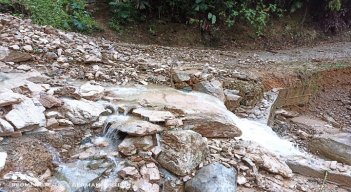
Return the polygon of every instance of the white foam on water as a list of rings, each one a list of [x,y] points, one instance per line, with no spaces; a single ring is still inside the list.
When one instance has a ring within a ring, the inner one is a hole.
[[[242,132],[242,136],[240,138],[244,140],[256,142],[258,144],[272,152],[278,155],[285,156],[303,155],[304,153],[299,149],[291,142],[285,139],[280,137],[267,125],[262,121],[256,121],[237,117],[236,115],[229,111],[227,109],[222,101],[217,98],[207,94],[196,92],[192,92],[188,93],[180,91],[165,87],[152,87],[148,88],[144,87],[135,87],[127,88],[114,88],[112,89],[116,94],[122,98],[129,100],[136,100],[141,99],[152,100],[152,95],[163,94],[170,94],[174,93],[174,97],[181,97],[186,95],[191,97],[184,97],[184,99],[189,98],[192,100],[188,102],[183,102],[189,105],[189,107],[195,107],[191,110],[204,111],[214,109],[223,111],[223,115],[229,120],[235,123]],[[168,104],[177,105],[177,101],[172,99],[172,97],[168,96],[164,98],[166,98]],[[161,103],[166,101],[160,101]]]

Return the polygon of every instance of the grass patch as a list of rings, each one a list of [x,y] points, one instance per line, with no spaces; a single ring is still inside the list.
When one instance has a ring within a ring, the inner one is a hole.
[[[90,32],[96,28],[96,24],[92,17],[86,9],[86,0],[0,0],[0,3],[3,4],[13,6],[14,8],[19,7],[14,5],[20,5],[20,7],[24,7],[26,11],[29,15],[33,22],[40,25],[49,25],[58,28],[68,30],[73,30],[83,32]],[[21,13],[23,10],[15,10],[15,14]]]

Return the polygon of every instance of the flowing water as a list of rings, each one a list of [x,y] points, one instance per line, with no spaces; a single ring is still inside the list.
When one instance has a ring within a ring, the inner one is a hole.
[[[186,114],[208,114],[215,113],[228,121],[236,125],[242,132],[241,139],[255,142],[264,147],[275,154],[287,157],[304,154],[293,143],[281,138],[268,126],[263,122],[256,121],[240,118],[231,112],[227,110],[223,102],[216,98],[207,94],[195,92],[187,93],[166,87],[152,86],[154,87],[135,86],[137,87],[117,87],[107,88],[110,97],[114,97],[119,103],[109,103],[114,106],[119,105],[124,105],[125,109],[124,113],[120,113],[115,109],[115,113],[107,117],[100,137],[93,138],[100,142],[106,141],[110,144],[106,147],[98,150],[106,155],[104,159],[77,160],[73,162],[67,163],[62,162],[57,151],[49,145],[45,146],[52,152],[54,163],[58,165],[58,169],[56,175],[56,181],[65,186],[68,191],[74,191],[95,181],[99,178],[99,182],[101,189],[107,191],[107,188],[115,183],[118,178],[117,173],[122,167],[123,161],[117,157],[108,155],[116,151],[116,147],[123,139],[125,135],[121,134],[118,130],[111,128],[111,124],[120,125],[128,121],[132,121],[136,118],[126,114],[133,105],[142,103],[153,106],[161,106],[173,109],[181,109]],[[0,82],[3,88],[9,89],[24,83],[28,83],[36,89],[41,86],[27,82],[24,78],[17,75],[12,78],[8,75],[4,81]],[[102,176],[107,171],[109,171],[108,177],[104,178]],[[35,73],[30,76],[38,75]]]
[[[210,112],[214,110],[219,111],[229,120],[233,122],[241,129],[242,133],[241,139],[255,142],[273,152],[279,155],[285,156],[302,155],[303,153],[291,142],[280,137],[263,121],[256,121],[237,117],[235,114],[227,110],[223,102],[216,98],[207,94],[196,92],[192,92],[188,93],[165,87],[139,87],[127,88],[112,88],[111,91],[121,99],[124,101],[134,102],[146,99],[149,103],[169,106],[182,109],[190,114],[198,112],[203,113]]]

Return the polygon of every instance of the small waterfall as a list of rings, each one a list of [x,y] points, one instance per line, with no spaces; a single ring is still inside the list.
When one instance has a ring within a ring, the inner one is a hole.
[[[113,115],[109,116],[104,125],[103,132],[103,137],[107,138],[111,142],[113,146],[117,146],[121,143],[123,139],[126,135],[121,132],[118,129],[114,128],[120,125],[121,125],[130,120],[130,117],[128,116],[117,114],[118,115]],[[112,123],[115,127],[111,127]]]

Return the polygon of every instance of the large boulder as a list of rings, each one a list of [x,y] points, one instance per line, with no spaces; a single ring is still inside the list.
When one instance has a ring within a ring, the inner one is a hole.
[[[241,135],[242,134],[241,130],[237,128],[233,128],[233,123],[227,120],[226,114],[220,114],[214,113],[213,115],[209,117],[210,116],[200,114],[196,115],[188,116],[183,119],[183,124],[187,127],[188,127],[192,130],[197,132],[201,134],[202,136],[210,138],[228,138],[237,137]]]
[[[188,181],[185,185],[185,192],[235,192],[237,189],[237,171],[233,168],[228,168],[221,164],[217,162],[215,162],[204,167],[199,170],[195,177]]]
[[[347,133],[338,133],[340,134],[330,135],[331,134],[315,137],[311,140],[309,144],[309,148],[314,152],[327,158],[351,165],[351,135]]]
[[[225,99],[225,97],[223,89],[222,84],[220,81],[216,80],[211,80],[213,81],[202,81],[194,85],[193,84],[193,89],[197,91],[198,91],[212,95],[218,98],[222,101],[226,100]]]
[[[247,106],[253,106],[263,99],[264,93],[264,88],[263,84],[257,81],[249,80],[229,79],[228,79],[223,82],[223,87],[226,89],[234,90],[238,90],[239,94],[242,98],[240,102],[240,104]]]
[[[220,137],[224,138],[241,136],[241,130],[237,127],[238,118],[227,109],[222,101],[215,97],[207,94],[196,92],[188,93],[169,88],[161,88],[128,88],[111,90],[109,94],[114,94],[120,98],[122,102],[126,102],[138,104],[143,103],[147,106],[156,106],[157,109],[140,108],[132,110],[134,114],[141,116],[149,120],[149,121],[162,122],[172,118],[183,117],[183,125],[177,126],[181,128],[193,130],[201,134],[206,137]]]
[[[75,124],[79,125],[88,124],[96,121],[103,112],[105,112],[105,109],[103,105],[99,103],[90,101],[84,99],[78,100],[74,100],[65,98],[61,100],[63,100],[64,104],[62,107],[65,112],[65,116],[72,122]]]
[[[29,61],[33,59],[31,55],[31,54],[23,52],[15,51],[10,51],[8,55],[2,59],[1,60],[1,61],[6,62],[13,62],[17,63],[22,62]]]
[[[46,124],[46,120],[45,115],[44,113],[45,109],[40,103],[37,99],[32,99],[26,98],[19,104],[15,105],[13,109],[7,114],[5,116],[6,120],[10,122],[14,125],[17,130],[29,130],[41,127],[44,127]]]
[[[202,137],[200,134],[190,130],[183,130],[179,131],[166,131],[162,133],[161,140],[161,145],[162,151],[157,159],[161,166],[175,174],[179,176],[184,176],[192,172],[205,158],[208,152],[207,139]]]

